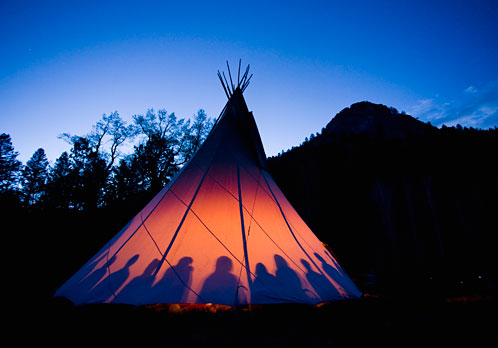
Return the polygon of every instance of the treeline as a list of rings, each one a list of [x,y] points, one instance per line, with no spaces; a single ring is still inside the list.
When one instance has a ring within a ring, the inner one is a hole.
[[[319,134],[313,136],[298,147],[269,159],[270,171],[295,208],[321,240],[328,244],[351,274],[358,276],[382,278],[398,284],[403,279],[412,283],[429,280],[450,282],[456,286],[480,283],[491,284],[497,273],[494,264],[495,246],[494,241],[498,226],[496,215],[498,208],[498,163],[495,158],[498,145],[498,129],[481,130],[459,126],[436,128],[386,106],[364,102],[355,104],[339,113]]]
[[[203,110],[199,110],[193,120],[176,117],[174,113],[168,114],[164,109],[157,112],[150,110],[145,115],[133,115],[133,124],[128,125],[116,112],[104,116],[94,126],[90,133],[83,136],[63,134],[59,137],[69,143],[71,147],[69,152],[63,152],[53,165],[50,165],[43,148],[39,148],[24,166],[17,158],[18,154],[13,147],[9,134],[0,134],[0,193],[3,199],[14,201],[26,208],[37,209],[46,209],[55,208],[73,210],[83,210],[100,208],[148,192],[156,193],[169,182],[183,164],[191,158],[210,130],[214,121],[208,117]],[[134,140],[137,144],[131,154],[123,155],[121,151],[123,145]]]

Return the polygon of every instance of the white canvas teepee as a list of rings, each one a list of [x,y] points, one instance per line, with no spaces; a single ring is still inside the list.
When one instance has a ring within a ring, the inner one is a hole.
[[[163,303],[211,303],[231,305],[277,303],[312,303],[359,297],[361,293],[337,262],[299,216],[280,190],[266,169],[266,157],[255,121],[244,100],[242,93],[249,81],[247,71],[236,87],[223,84],[229,100],[209,136],[192,159],[168,185],[86,264],[58,289],[55,295],[67,298],[76,304],[101,303],[124,303],[137,305]]]

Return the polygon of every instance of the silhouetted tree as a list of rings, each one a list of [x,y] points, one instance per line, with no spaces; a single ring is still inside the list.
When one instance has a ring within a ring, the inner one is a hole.
[[[49,164],[45,152],[43,148],[39,148],[27,162],[22,171],[22,192],[23,200],[26,205],[32,205],[38,203],[46,193],[46,185],[48,177]]]
[[[3,133],[0,136],[0,191],[3,192],[10,190],[15,190],[18,182],[19,176],[19,172],[23,163],[17,160],[18,152],[14,151],[10,135]]]
[[[72,168],[70,158],[68,152],[63,152],[59,158],[56,161],[53,167],[50,171],[47,186],[47,203],[54,208],[69,208],[73,206],[73,187],[76,182]]]
[[[182,164],[189,160],[195,153],[207,136],[214,124],[214,120],[209,118],[208,117],[203,109],[200,109],[194,117],[193,123],[186,135],[186,144],[182,152],[183,162]]]
[[[150,189],[157,191],[167,183],[177,172],[177,168],[175,158],[178,153],[177,149],[179,148],[178,134],[175,130],[175,134],[167,137],[159,135],[159,133],[153,134],[143,143],[137,146],[133,155],[132,155],[130,168],[135,170],[134,175],[138,176],[140,185],[145,189]]]
[[[66,179],[72,179],[72,202],[69,206],[76,209],[94,208],[105,205],[109,201],[113,199],[115,190],[112,184],[113,167],[116,160],[120,155],[119,148],[125,141],[131,139],[135,134],[136,128],[131,125],[127,125],[122,119],[116,111],[108,115],[104,114],[101,120],[94,126],[92,132],[85,136],[72,136],[67,133],[62,134],[60,137],[72,145],[70,160],[70,169],[71,173]]]
[[[107,164],[101,153],[99,153],[93,145],[90,139],[86,137],[73,137],[73,145],[70,156],[72,163],[73,178],[76,179],[73,188],[73,200],[74,208],[78,209],[95,208],[103,204],[103,198],[108,177],[106,170]]]
[[[174,113],[169,114],[164,110],[160,110],[156,113],[151,109],[144,115],[135,115],[133,118],[139,134],[142,138],[140,144],[136,146],[134,153],[121,162],[116,172],[116,178],[118,182],[120,192],[118,196],[126,196],[126,192],[132,192],[140,186],[140,190],[149,190],[156,192],[170,181],[182,165],[191,158],[207,135],[213,124],[213,120],[209,119],[203,110],[199,110],[192,124],[190,120],[178,119]]]
[[[114,165],[116,159],[120,156],[119,147],[126,141],[132,139],[138,130],[132,125],[127,125],[125,121],[120,116],[116,111],[108,115],[104,114],[102,118],[93,128],[93,131],[87,136],[93,144],[95,151],[101,154],[106,161],[107,165],[105,169],[108,173]],[[104,150],[105,145],[108,145],[108,151]]]
[[[113,184],[114,190],[114,195],[115,199],[120,200],[125,200],[129,197],[134,196],[141,192],[145,190],[141,181],[138,175],[139,171],[137,167],[138,161],[133,160],[134,157],[130,155],[120,161],[119,165],[114,169]]]

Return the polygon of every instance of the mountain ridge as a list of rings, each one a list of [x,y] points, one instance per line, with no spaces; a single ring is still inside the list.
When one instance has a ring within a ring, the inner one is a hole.
[[[366,101],[362,101],[345,108],[335,115],[325,127],[325,131],[330,134],[341,133],[366,134],[370,136],[404,137],[412,135],[422,135],[429,131],[434,131],[436,127],[418,120],[411,116],[404,113],[399,113],[395,108],[386,106],[382,104],[377,104]]]
[[[361,101],[342,110],[317,135],[313,135],[298,146],[268,159],[269,170],[279,186],[297,211],[319,238],[330,246],[351,274],[373,274],[394,280],[400,277],[432,279],[438,276],[480,279],[486,276],[497,278],[497,272],[493,267],[493,235],[498,228],[498,223],[494,216],[498,208],[498,162],[491,160],[495,157],[494,149],[498,148],[498,129],[482,130],[458,126],[437,128],[384,105]]]

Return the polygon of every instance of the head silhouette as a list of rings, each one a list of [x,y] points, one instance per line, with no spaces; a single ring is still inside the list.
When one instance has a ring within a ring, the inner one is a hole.
[[[266,266],[262,263],[258,263],[256,266],[256,271],[255,271],[257,276],[261,276],[262,275],[268,274],[268,272]]]
[[[307,270],[309,272],[313,271],[312,270],[310,265],[309,262],[305,261],[307,260],[301,259],[301,262]]]
[[[180,259],[177,265],[177,267],[186,267],[190,266],[193,262],[193,260],[192,258],[187,256]]]
[[[314,254],[319,261],[323,263],[325,263],[325,261],[322,256],[315,252]]]
[[[275,253],[274,258],[277,268],[287,268],[288,266],[288,265],[285,259],[281,256]]]
[[[147,267],[144,271],[143,274],[145,276],[151,276],[159,264],[159,260],[158,259],[154,259]]]
[[[133,265],[138,260],[139,256],[139,254],[137,254],[135,255],[127,261],[126,266],[124,267],[128,268],[132,266],[130,265]]]
[[[216,264],[216,268],[215,272],[225,273],[229,273],[232,269],[233,264],[231,259],[225,256],[222,256],[218,258]]]

